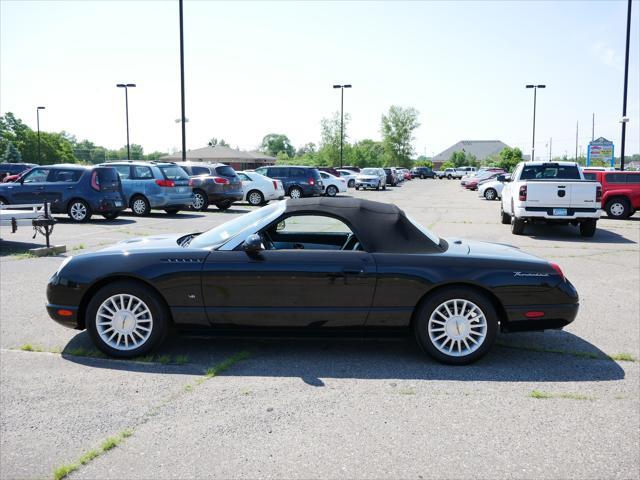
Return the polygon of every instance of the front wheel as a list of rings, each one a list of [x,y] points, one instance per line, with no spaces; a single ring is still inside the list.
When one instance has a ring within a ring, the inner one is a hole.
[[[355,186],[355,190],[360,190],[360,186]]]
[[[525,227],[525,223],[524,219],[519,218],[515,217],[511,217],[511,230],[514,235],[522,235],[524,232]]]
[[[495,189],[491,188],[487,188],[484,193],[484,196],[486,200],[494,201],[497,197],[497,192]]]
[[[579,227],[580,231],[580,235],[584,237],[592,237],[595,235],[597,227],[597,219],[590,219],[580,223]]]
[[[447,179],[450,180],[453,178],[452,175],[448,174],[450,175],[447,175]]]
[[[630,213],[630,208],[629,203],[626,199],[622,198],[614,198],[605,204],[605,209],[609,218],[618,219],[624,219],[628,217]]]
[[[494,343],[498,328],[497,312],[489,299],[484,295],[474,290],[461,287],[449,287],[441,290],[429,297],[420,305],[415,314],[414,327],[415,336],[420,346],[431,356],[439,362],[454,365],[462,365],[471,363],[477,360],[488,352]]]
[[[131,281],[116,281],[101,288],[93,297],[88,304],[85,317],[87,329],[92,340],[96,347],[109,356],[121,358],[129,358],[138,356],[146,353],[161,343],[166,335],[168,324],[167,313],[160,297],[151,289],[142,284]]]
[[[301,189],[297,187],[294,187],[290,189],[289,194],[290,198],[295,199],[301,198],[302,196],[302,191]]]
[[[91,217],[92,213],[89,205],[85,201],[78,199],[71,201],[68,207],[68,215],[73,222],[82,223],[88,221]]]
[[[130,207],[134,215],[139,216],[145,216],[149,214],[150,210],[150,205],[147,199],[141,196],[135,196],[131,201]]]
[[[6,205],[10,204],[9,203],[5,198],[1,197],[0,198],[0,206]]]
[[[326,189],[326,195],[330,197],[334,197],[337,195],[338,191],[338,189],[333,185],[329,185]]]
[[[207,211],[209,204],[207,193],[201,190],[194,190],[193,209],[199,211]]]
[[[258,206],[263,204],[264,202],[264,197],[262,193],[260,191],[256,190],[251,190],[247,195],[247,200],[250,205],[254,206]]]
[[[501,223],[505,225],[509,225],[511,222],[511,216],[504,211],[502,205],[501,206]]]
[[[381,186],[381,182],[378,182],[377,187],[376,185],[376,190],[379,190]]]
[[[348,181],[348,187],[350,188],[354,188],[355,184],[355,179],[354,181],[353,179]]]

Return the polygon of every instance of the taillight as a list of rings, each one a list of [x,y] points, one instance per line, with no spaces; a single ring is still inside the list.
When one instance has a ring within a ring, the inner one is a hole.
[[[598,185],[596,188],[596,202],[601,202],[602,196],[602,187]]]
[[[220,177],[213,177],[214,182],[217,184],[228,184],[230,183],[228,179]]]
[[[277,181],[273,180],[273,185],[275,190],[279,189],[278,188]]]
[[[519,188],[519,201],[526,201],[527,199],[527,187],[528,186],[524,185]]]
[[[561,269],[559,265],[555,263],[551,262],[550,261],[550,265],[555,272],[560,276],[563,281],[565,278],[564,274]]]
[[[194,183],[193,179],[190,178],[188,182],[188,185],[191,187],[193,187],[195,183]]]
[[[313,186],[315,183],[315,182],[313,178],[309,178],[308,181],[309,185]]]
[[[94,190],[99,191],[101,190],[97,171],[93,171],[91,178],[91,186]]]
[[[159,180],[155,180],[155,183],[160,186],[163,187],[173,187],[175,186],[175,182],[171,180],[163,179],[157,179]]]

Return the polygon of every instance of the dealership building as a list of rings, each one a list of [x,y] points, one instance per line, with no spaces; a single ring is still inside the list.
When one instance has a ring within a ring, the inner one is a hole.
[[[502,141],[496,140],[462,140],[436,155],[433,158],[434,169],[438,170],[444,162],[450,160],[453,153],[459,151],[475,156],[478,161],[483,161],[491,156],[499,153],[505,148],[510,147]]]
[[[236,170],[256,169],[263,166],[275,164],[276,158],[257,151],[248,152],[234,149],[226,146],[208,146],[200,149],[188,150],[186,153],[186,160],[194,162],[217,163],[221,163],[228,164]],[[182,152],[180,151],[160,158],[161,160],[178,162],[182,161]]]

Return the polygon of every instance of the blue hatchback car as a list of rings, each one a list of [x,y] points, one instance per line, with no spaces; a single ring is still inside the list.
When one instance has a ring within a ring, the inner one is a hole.
[[[172,162],[119,161],[102,164],[116,169],[120,176],[126,204],[136,216],[147,216],[153,208],[164,210],[169,214],[174,214],[181,210],[188,209],[193,205],[194,197],[189,177],[185,171],[178,165]]]
[[[115,169],[107,166],[99,167],[89,167],[71,164],[69,165],[60,165],[38,166],[30,170],[16,181],[0,184],[0,204],[37,204],[46,202],[50,203],[52,213],[67,213],[73,222],[84,222],[90,219],[93,213],[100,214],[108,219],[116,218],[122,210],[126,208],[118,175]]]

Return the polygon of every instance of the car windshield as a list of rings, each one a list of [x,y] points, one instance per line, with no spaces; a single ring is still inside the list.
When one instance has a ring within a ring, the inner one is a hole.
[[[525,166],[520,177],[521,180],[534,179],[564,179],[581,180],[580,172],[577,166],[573,165],[543,164],[545,165],[533,165]]]
[[[210,248],[222,245],[248,228],[255,227],[262,223],[270,219],[274,220],[285,211],[285,202],[278,202],[271,205],[266,206],[252,212],[247,213],[213,228],[194,237],[187,246],[194,248]]]
[[[440,237],[422,225],[410,216],[409,215],[405,215],[408,220],[422,233],[426,236],[436,245],[440,245]]]
[[[366,168],[362,170],[361,173],[365,175],[377,175],[378,173],[376,169],[372,168]]]

